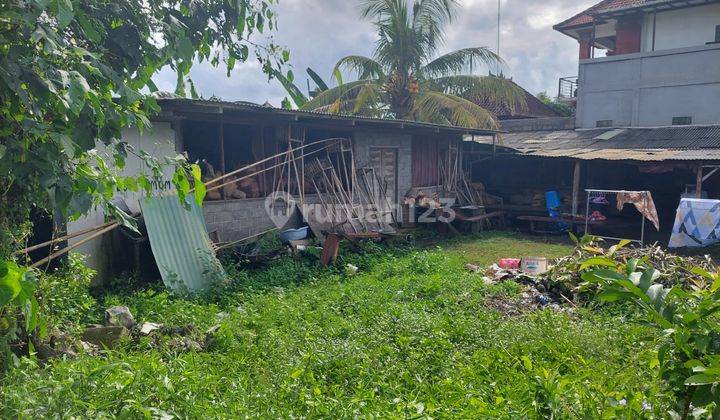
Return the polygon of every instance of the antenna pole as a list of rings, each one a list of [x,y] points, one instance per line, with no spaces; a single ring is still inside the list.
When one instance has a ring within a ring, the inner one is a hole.
[[[498,0],[497,13],[497,44],[496,53],[499,57],[500,55],[500,47],[501,25],[501,0]],[[496,63],[496,76],[499,76],[500,72],[500,62]]]

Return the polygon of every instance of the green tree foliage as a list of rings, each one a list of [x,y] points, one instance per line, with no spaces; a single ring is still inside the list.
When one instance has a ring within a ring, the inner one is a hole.
[[[545,92],[540,92],[537,96],[542,102],[550,107],[562,116],[569,117],[575,115],[575,109],[572,107],[566,104],[553,99]]]
[[[455,19],[459,3],[454,0],[367,0],[362,3],[362,17],[373,20],[378,36],[373,57],[349,56],[340,59],[332,73],[339,82],[341,70],[357,73],[358,79],[326,90],[304,104],[301,108],[330,112],[413,120],[470,127],[493,128],[497,126],[493,114],[488,109],[497,104],[503,104],[513,109],[525,107],[523,91],[506,79],[499,77],[472,75],[473,69],[479,64],[494,66],[501,63],[501,58],[485,47],[468,47],[436,57],[436,53],[443,42],[445,27]]]
[[[269,41],[261,44],[250,40],[276,26],[271,0],[143,0],[20,0],[2,2],[0,8],[0,351],[7,351],[8,343],[19,338],[19,334],[42,334],[31,272],[8,259],[29,232],[29,215],[32,207],[59,213],[67,219],[79,218],[97,204],[125,223],[123,214],[109,202],[120,191],[152,191],[152,180],[161,176],[164,164],[175,167],[173,182],[183,203],[195,180],[194,198],[201,204],[204,194],[199,166],[187,162],[183,155],[158,159],[121,141],[121,130],[127,126],[142,130],[150,126],[149,117],[160,110],[151,93],[157,90],[151,77],[167,65],[177,72],[176,95],[197,97],[189,72],[194,62],[208,61],[214,66],[224,65],[229,75],[236,63],[246,61],[253,55],[269,76],[289,59],[289,54]],[[129,155],[142,160],[149,172],[128,176],[119,175]]]
[[[27,232],[21,225],[27,221],[32,206],[59,212],[71,220],[85,213],[94,205],[104,205],[112,214],[115,210],[107,203],[118,190],[151,190],[151,178],[159,176],[162,165],[174,165],[178,169],[173,179],[181,196],[190,191],[190,182],[199,172],[186,163],[183,156],[157,160],[121,141],[121,129],[131,126],[143,131],[149,124],[148,117],[160,110],[150,93],[157,91],[151,76],[167,65],[177,72],[177,94],[197,96],[188,72],[195,62],[209,61],[213,66],[224,65],[229,73],[238,62],[246,61],[252,55],[261,62],[266,73],[281,66],[288,58],[288,53],[268,41],[260,44],[252,41],[260,33],[276,28],[275,16],[271,8],[273,0],[146,0],[23,0],[3,2],[0,6],[0,175],[0,260],[5,259]],[[143,159],[152,170],[134,177],[122,177],[117,174],[130,154]],[[108,153],[94,153],[94,147],[103,142]]]

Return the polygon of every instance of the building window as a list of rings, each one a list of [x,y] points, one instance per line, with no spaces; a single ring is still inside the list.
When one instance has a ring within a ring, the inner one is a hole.
[[[596,127],[601,128],[612,127],[613,125],[613,120],[599,120],[597,121],[596,122]]]
[[[686,116],[682,117],[673,117],[672,120],[672,125],[691,125],[692,123],[692,117]]]

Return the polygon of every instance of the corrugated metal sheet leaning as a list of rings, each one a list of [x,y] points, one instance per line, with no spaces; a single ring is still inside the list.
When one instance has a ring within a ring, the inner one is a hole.
[[[159,268],[164,284],[175,292],[194,292],[202,290],[225,277],[225,272],[214,251],[206,227],[204,217],[200,208],[191,197],[188,197],[188,207],[184,209],[177,195],[164,195],[142,199],[140,203],[152,250]]]
[[[682,126],[647,128],[616,128],[580,130],[510,132],[502,135],[502,145],[524,155],[544,157],[567,157],[584,160],[605,160],[658,161],[701,161],[720,160],[720,125]],[[488,139],[481,138],[476,142],[489,143]]]

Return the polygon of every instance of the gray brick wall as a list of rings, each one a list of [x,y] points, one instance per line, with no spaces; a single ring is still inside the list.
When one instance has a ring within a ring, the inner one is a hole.
[[[371,147],[392,147],[398,149],[398,193],[400,201],[412,186],[412,135],[399,133],[396,131],[378,131],[360,130],[355,133],[354,142],[354,152],[356,161],[358,166],[367,166],[369,161],[369,151]]]
[[[257,198],[255,199],[249,199],[205,202],[203,206],[204,213],[207,226],[209,232],[217,231],[221,242],[226,242],[238,240],[264,231],[270,229],[275,226],[265,210],[265,198]]]
[[[575,117],[548,117],[546,118],[540,118],[522,119],[501,121],[501,129],[510,132],[539,131],[574,130],[575,126]]]

